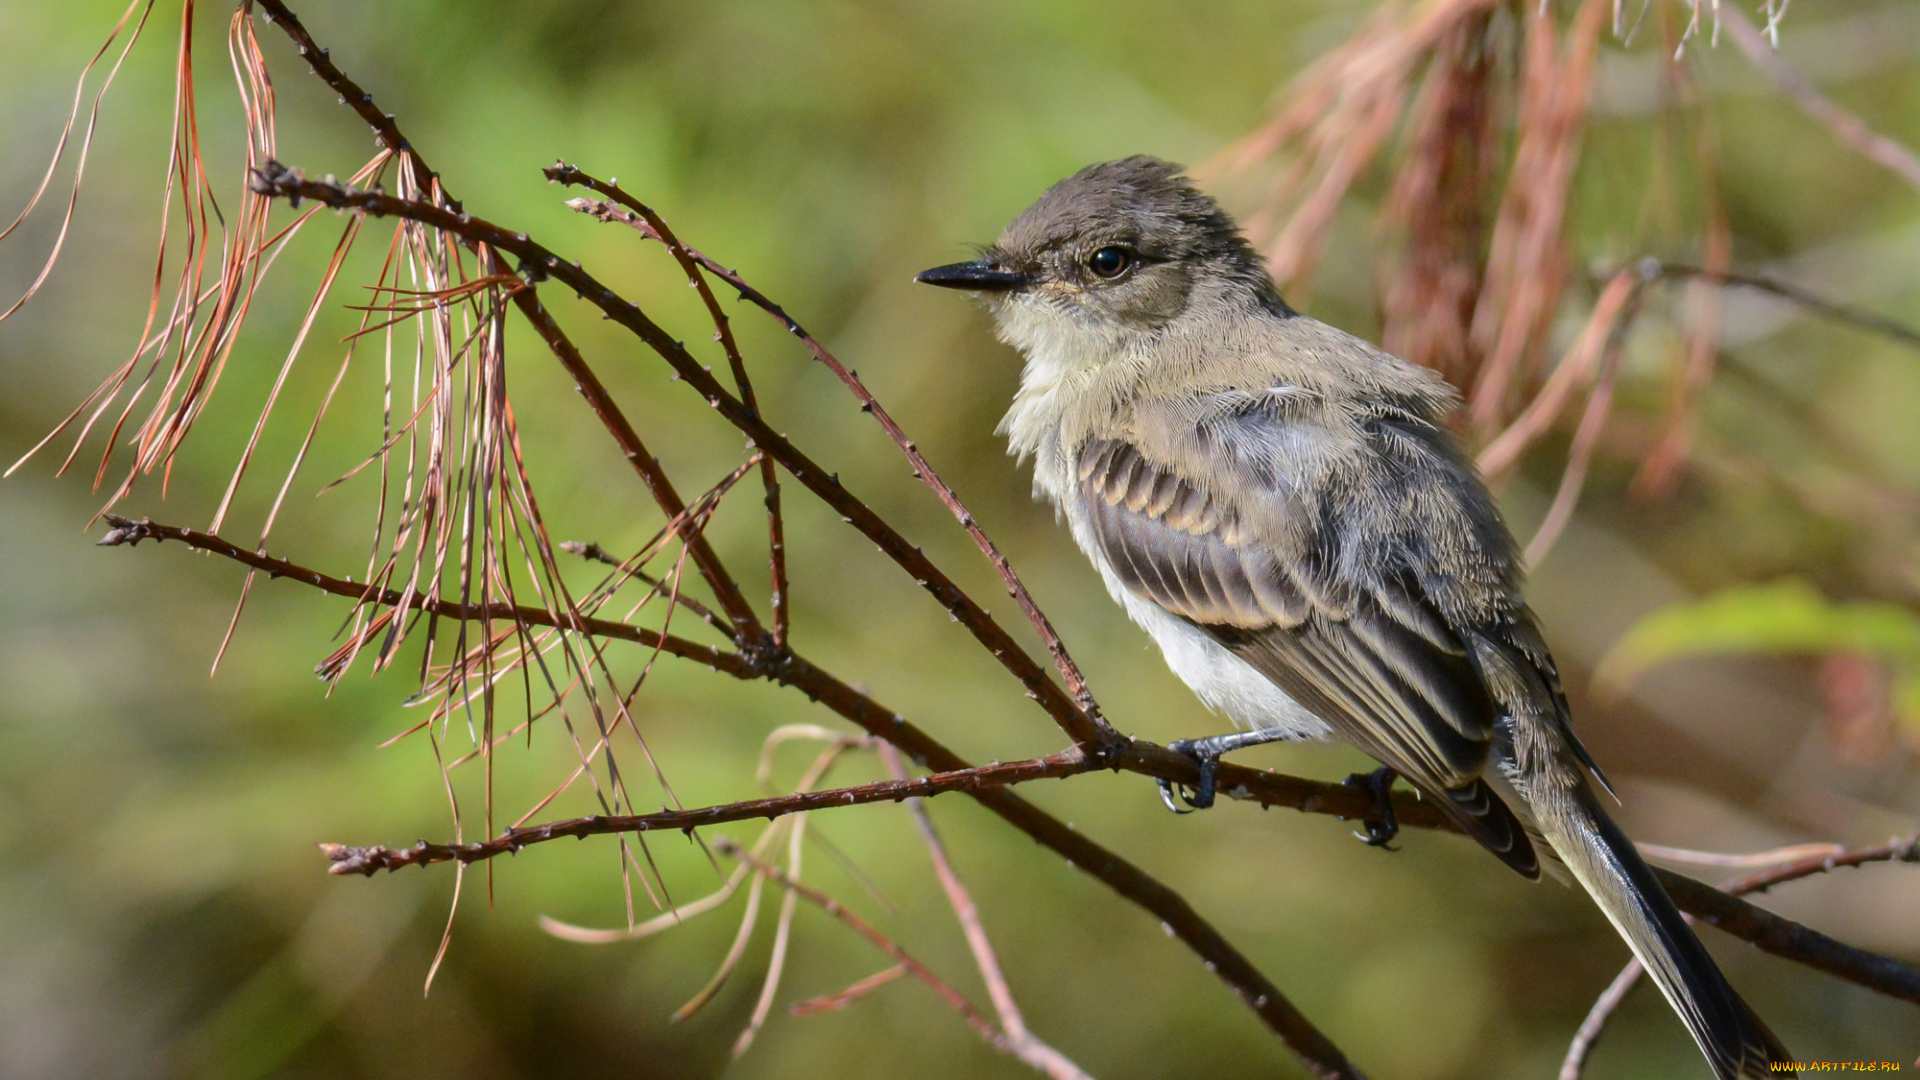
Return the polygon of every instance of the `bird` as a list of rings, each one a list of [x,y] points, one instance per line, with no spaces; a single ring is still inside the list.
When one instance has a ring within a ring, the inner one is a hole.
[[[1369,780],[1380,803],[1397,775],[1483,847],[1523,877],[1569,876],[1593,898],[1678,1014],[1718,1079],[1788,1076],[1789,1052],[1725,979],[1594,789],[1611,787],[1575,733],[1555,662],[1523,593],[1523,561],[1492,495],[1447,423],[1459,397],[1440,375],[1290,308],[1237,223],[1175,164],[1145,155],[1093,164],[1051,186],[975,259],[922,271],[917,282],[966,291],[986,301],[999,337],[1025,357],[1019,387],[999,429],[1018,459],[1032,463],[1035,497],[1051,502],[1115,599],[1158,645],[1173,672],[1239,731],[1172,744],[1200,763],[1200,783],[1182,795],[1196,808],[1210,804],[1219,754],[1267,740],[1340,738],[1381,763]],[[1369,828],[1370,843],[1392,838],[1391,818]]]

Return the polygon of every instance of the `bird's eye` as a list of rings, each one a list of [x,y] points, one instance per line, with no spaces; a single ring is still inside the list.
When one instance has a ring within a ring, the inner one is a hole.
[[[1110,279],[1117,278],[1128,270],[1134,264],[1134,256],[1126,248],[1118,246],[1106,246],[1094,252],[1088,260],[1088,267],[1099,277]]]

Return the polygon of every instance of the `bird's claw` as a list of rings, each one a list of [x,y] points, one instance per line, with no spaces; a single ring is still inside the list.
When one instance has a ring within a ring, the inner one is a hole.
[[[1183,814],[1192,813],[1191,809],[1182,807],[1176,804],[1175,797],[1175,784],[1163,778],[1156,780],[1161,800],[1168,810],[1176,814]],[[1179,794],[1183,800],[1187,797],[1184,791]]]
[[[1196,763],[1200,777],[1198,785],[1192,789],[1162,778],[1157,781],[1162,801],[1170,811],[1180,814],[1211,807],[1215,803],[1218,755],[1197,747],[1194,740],[1181,739],[1168,744],[1168,749],[1188,756]],[[1175,804],[1176,791],[1180,800],[1186,803],[1187,809]]]
[[[1379,847],[1389,851],[1397,851],[1390,843],[1397,835],[1399,828],[1391,801],[1391,789],[1398,775],[1392,768],[1383,766],[1370,773],[1353,773],[1346,779],[1345,785],[1365,788],[1374,798],[1379,820],[1370,820],[1364,823],[1364,832],[1356,832],[1355,836],[1370,846]]]

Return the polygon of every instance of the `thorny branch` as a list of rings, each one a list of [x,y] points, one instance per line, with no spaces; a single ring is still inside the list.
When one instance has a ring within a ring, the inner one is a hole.
[[[257,174],[254,185],[258,193],[284,198],[295,204],[305,200],[376,216],[398,216],[462,238],[471,246],[496,249],[518,258],[521,278],[530,286],[547,277],[558,280],[644,341],[729,422],[901,565],[1005,665],[1075,741],[1107,747],[1116,739],[1110,728],[1080,708],[979,604],[961,590],[921,552],[823,468],[722,387],[710,372],[638,307],[617,295],[576,263],[565,262],[543,245],[469,213],[318,180],[271,162]],[[555,348],[560,348],[557,326],[529,289],[515,290],[516,303]],[[569,373],[587,380],[592,376],[584,363],[568,363]],[[582,384],[584,392],[605,394],[596,378]]]
[[[1177,893],[1126,860],[1000,786],[988,786],[969,776],[953,775],[946,790],[965,790],[985,807],[1160,920],[1262,1018],[1319,1077],[1363,1075],[1255,967]],[[768,678],[795,688],[938,773],[965,774],[973,767],[905,718],[790,651],[773,664],[650,629],[599,619],[574,617],[565,629],[634,643],[705,663],[715,670],[742,679]],[[339,873],[372,873],[379,869],[452,860],[464,863],[508,853],[542,839],[676,829],[796,811],[769,804],[747,813],[669,812],[695,815],[656,826],[612,815],[518,829],[475,845],[422,845],[403,853],[376,848],[326,847],[329,857],[362,863]],[[460,605],[368,587],[233,545],[221,538],[186,528],[114,517],[104,545],[132,545],[143,539],[175,540],[341,597],[388,605],[405,603],[454,617],[462,612]],[[1220,790],[1234,797],[1360,819],[1374,812],[1371,796],[1356,789],[1224,765],[1219,770]],[[1199,780],[1192,758],[1136,739],[1128,743],[1118,766],[1188,784]],[[821,808],[933,793],[910,786],[878,793],[809,793]],[[467,608],[466,618],[522,619],[532,625],[561,626],[554,614],[536,608]],[[1442,827],[1430,805],[1403,798],[1395,803],[1403,824]],[[1053,757],[1079,764],[1069,772],[1092,772],[1115,765],[1072,746]]]
[[[1108,739],[1118,738],[1099,715],[1097,703],[1061,639],[1011,566],[952,490],[937,474],[916,446],[854,373],[843,365],[780,306],[749,285],[737,272],[680,243],[651,210],[612,183],[599,180],[564,162],[544,170],[550,181],[587,187],[619,203],[582,199],[570,201],[568,205],[599,220],[626,224],[672,248],[677,256],[698,264],[733,286],[745,300],[761,308],[802,341],[816,360],[831,370],[906,456],[916,476],[933,489],[996,569],[1006,587],[1041,636],[1080,707]]]
[[[323,844],[321,848],[331,861],[330,873],[366,875],[447,861],[472,862],[491,858],[551,839],[631,832],[687,830],[700,826],[879,802],[894,802],[957,790],[977,794],[1001,786],[1038,779],[1061,778],[1101,768],[1071,749],[1055,755],[897,780],[739,802],[698,809],[621,817],[600,815],[514,829],[494,839],[458,845],[421,842],[404,849]],[[1898,999],[1920,1004],[1920,972],[1905,964],[1844,943],[1681,874],[1659,868],[1656,872],[1678,908],[1766,951]],[[1453,824],[1428,813],[1417,827],[1455,832]],[[1318,784],[1336,797],[1353,797],[1356,789]],[[1236,797],[1270,806],[1290,804],[1264,801],[1242,787]],[[1317,804],[1293,808],[1346,818]],[[1257,773],[1263,779],[1312,784],[1276,774]]]
[[[553,839],[691,829],[705,825],[964,791],[1137,902],[1159,904],[1168,911],[1192,913],[1169,889],[1003,789],[1009,784],[1070,776],[1111,767],[1188,784],[1198,780],[1190,757],[1135,739],[1116,760],[1095,758],[1075,746],[1046,757],[973,767],[899,716],[796,656],[779,672],[762,671],[741,655],[625,623],[582,617],[570,629],[659,648],[742,679],[765,677],[799,689],[939,771],[929,776],[645,815],[600,815],[508,829],[494,838],[462,844],[419,843],[406,849],[323,844],[333,874],[367,874],[441,862],[473,863]],[[1679,908],[1767,951],[1898,998],[1920,1003],[1920,971],[1838,941],[1682,875],[1661,869],[1661,880]],[[340,580],[289,562],[238,548],[220,538],[180,527],[112,517],[104,546],[133,545],[144,539],[174,540],[337,595],[377,604],[401,604],[400,594]],[[1351,820],[1374,820],[1377,814],[1370,795],[1356,787],[1322,783],[1221,763],[1219,789],[1233,798]],[[1452,831],[1454,827],[1428,804],[1403,795],[1395,797],[1395,814],[1402,826]],[[488,610],[466,609],[467,619],[520,619],[531,625],[560,626],[551,613],[535,608],[504,609],[496,605]],[[415,596],[411,604],[460,618],[461,605]],[[1209,939],[1210,926],[1168,923],[1191,944]]]

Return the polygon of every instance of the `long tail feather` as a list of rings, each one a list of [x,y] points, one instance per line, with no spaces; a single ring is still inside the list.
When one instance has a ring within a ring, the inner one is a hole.
[[[1798,1075],[1784,1064],[1794,1060],[1779,1040],[1734,991],[1626,835],[1608,817],[1582,780],[1534,798],[1532,807],[1538,826],[1568,869],[1602,909],[1688,1028],[1719,1080],[1753,1080]]]

